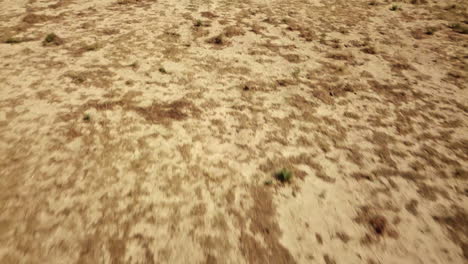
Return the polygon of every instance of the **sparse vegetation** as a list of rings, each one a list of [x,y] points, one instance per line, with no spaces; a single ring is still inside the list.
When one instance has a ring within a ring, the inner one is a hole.
[[[45,39],[44,41],[48,43],[50,43],[56,39],[57,37],[57,35],[53,33],[49,34],[48,34]]]
[[[437,30],[437,28],[435,27],[426,27],[425,34],[428,35],[433,35]]]
[[[83,117],[83,121],[88,122],[92,119],[91,118],[90,114],[86,113],[85,113]]]
[[[217,36],[213,39],[215,44],[221,44],[223,43],[223,39],[222,35],[218,35],[220,36]]]
[[[159,71],[159,72],[163,74],[167,74],[168,73],[166,69],[162,66],[158,69]]]
[[[394,4],[394,6],[393,4],[390,8],[391,11],[396,11],[400,10],[400,7],[399,6]]]
[[[203,24],[203,22],[199,19],[197,19],[194,24],[195,27],[201,27]]]
[[[450,28],[455,32],[462,34],[468,34],[468,26],[461,25],[460,23],[454,23],[447,26]]]
[[[138,69],[139,65],[138,61],[136,61],[132,63],[128,66],[134,69]]]
[[[21,39],[15,38],[7,38],[9,39],[5,40],[5,43],[10,44],[14,44],[21,43],[22,41]]]
[[[276,173],[276,175],[275,175],[278,180],[282,182],[290,182],[291,179],[293,175],[292,176],[292,172],[284,168],[282,170]]]
[[[54,33],[51,33],[47,35],[44,40],[43,43],[44,46],[57,46],[63,44],[63,40],[58,36]]]
[[[208,39],[208,41],[207,42],[212,44],[221,45],[225,44],[226,41],[224,40],[224,36],[221,34],[218,35],[212,38]]]
[[[238,262],[251,263],[388,263],[392,261],[430,263],[433,258],[462,264],[466,241],[464,199],[467,195],[465,160],[468,143],[463,136],[468,122],[468,106],[464,97],[468,77],[466,64],[468,0],[405,0],[313,1],[180,1],[174,0],[0,1],[0,147],[2,210],[0,229],[2,259],[6,261],[79,262],[175,262],[186,259],[202,263]],[[436,246],[433,241],[445,241],[443,248],[425,254]],[[156,243],[167,237],[171,243]],[[455,2],[457,8],[443,9]],[[82,231],[80,236],[67,236]]]
[[[295,69],[292,74],[293,77],[297,79],[298,79],[300,74],[301,70],[300,68],[295,68]]]

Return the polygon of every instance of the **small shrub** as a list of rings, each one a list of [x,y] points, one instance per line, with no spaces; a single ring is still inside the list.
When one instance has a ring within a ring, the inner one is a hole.
[[[44,40],[43,43],[44,46],[53,46],[53,45],[57,46],[63,44],[63,40],[58,36],[54,33],[51,33],[47,35]]]
[[[168,73],[166,69],[164,67],[160,67],[159,70],[159,72],[163,74],[167,74]]]
[[[401,8],[397,5],[392,5],[390,8],[391,11],[396,11],[400,9]]]
[[[437,28],[433,27],[427,27],[425,31],[425,34],[428,35],[433,35],[437,30]]]
[[[284,182],[288,182],[290,181],[292,177],[292,173],[288,170],[283,168],[283,169],[276,174],[276,177],[279,181]]]
[[[203,25],[202,21],[198,19],[198,20],[195,21],[194,26],[197,27],[201,27]]]
[[[83,121],[88,122],[92,119],[91,118],[90,114],[88,114],[86,113],[83,117]]]
[[[130,67],[134,70],[137,70],[138,69],[140,65],[139,65],[138,61],[136,61],[128,65]]]
[[[222,37],[218,36],[220,37],[216,37],[214,41],[215,41],[215,44],[222,44],[223,42]]]
[[[221,35],[218,35],[207,40],[209,41],[206,42],[217,45],[222,45],[226,44],[226,41],[223,35],[224,34],[219,34]]]
[[[45,39],[44,41],[48,43],[49,43],[53,42],[56,37],[57,39],[57,35],[53,33],[49,34],[48,34]]]

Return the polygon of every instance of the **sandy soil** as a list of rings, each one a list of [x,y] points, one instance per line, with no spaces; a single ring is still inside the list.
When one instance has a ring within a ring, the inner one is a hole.
[[[291,0],[0,0],[0,263],[424,263],[467,263],[468,255],[468,63],[468,1]],[[283,183],[274,175],[284,168],[292,173],[292,179]]]

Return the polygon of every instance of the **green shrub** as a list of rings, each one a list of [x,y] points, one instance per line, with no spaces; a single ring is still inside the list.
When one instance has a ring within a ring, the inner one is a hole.
[[[392,5],[390,8],[391,11],[396,11],[400,9],[401,8],[397,5]]]
[[[276,174],[276,177],[279,181],[284,182],[289,182],[291,180],[292,176],[292,172],[284,168]]]

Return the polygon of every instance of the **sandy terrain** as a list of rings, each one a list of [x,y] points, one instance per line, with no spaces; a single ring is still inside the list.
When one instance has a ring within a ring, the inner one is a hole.
[[[0,0],[0,263],[323,263],[327,264],[378,263],[467,263],[468,255],[468,14],[468,1],[432,0],[393,1],[343,0]],[[289,181],[281,181],[274,175],[283,169],[293,173]]]

